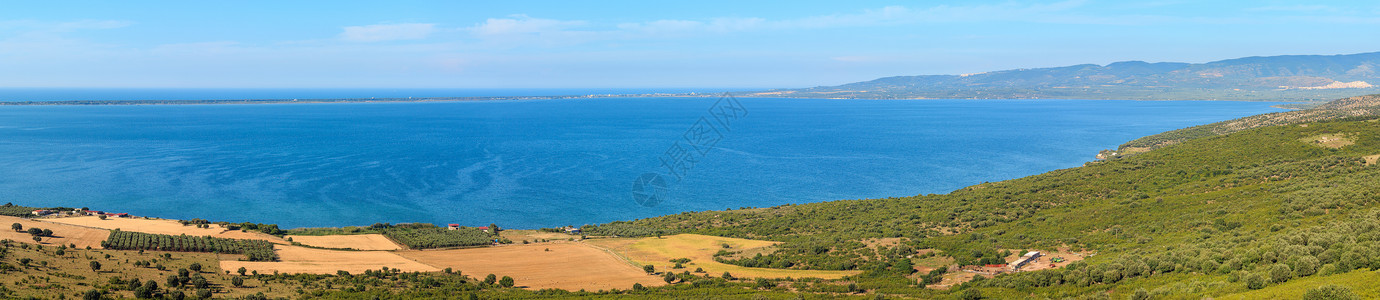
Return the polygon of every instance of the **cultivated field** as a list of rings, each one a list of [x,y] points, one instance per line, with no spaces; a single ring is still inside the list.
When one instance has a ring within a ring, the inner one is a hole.
[[[256,262],[232,260],[223,260],[219,263],[222,270],[236,270],[241,267],[254,271],[271,274],[275,271],[282,273],[334,274],[341,270],[357,274],[361,273],[367,270],[378,270],[383,267],[409,272],[413,271],[428,272],[440,271],[439,269],[407,259],[391,252],[379,251],[350,251],[315,249],[296,246],[276,245],[275,249],[280,258],[279,262]]]
[[[227,230],[217,225],[212,224],[210,228],[198,228],[193,225],[183,225],[175,220],[132,218],[110,218],[102,220],[94,216],[45,218],[41,221],[67,224],[105,229],[117,229],[148,233],[176,235],[185,234],[195,236],[209,236],[223,238],[265,240],[276,243],[288,243],[275,236],[254,232],[244,232],[237,230]]]
[[[659,276],[649,275],[614,255],[599,249],[575,242],[552,242],[526,245],[511,245],[481,248],[443,250],[401,251],[397,253],[405,257],[439,268],[452,268],[472,277],[481,278],[488,274],[513,277],[517,286],[533,289],[554,288],[573,290],[586,290],[631,289],[634,283],[640,283],[646,286],[658,286],[666,284]]]
[[[360,235],[336,235],[314,236],[286,236],[294,242],[316,247],[364,250],[398,250],[403,248],[380,234],[362,234]]]
[[[69,245],[74,244],[79,248],[84,248],[88,246],[99,249],[102,243],[109,235],[109,231],[100,229],[46,222],[8,216],[0,216],[0,221],[6,228],[0,229],[0,239],[8,239],[20,242],[34,244],[32,236],[27,233],[11,231],[8,226],[19,222],[25,230],[32,228],[49,229],[54,232],[54,237],[43,237],[43,244],[54,244]]]
[[[774,246],[776,242],[720,237],[690,234],[681,234],[663,237],[594,239],[584,242],[612,250],[634,261],[639,265],[651,264],[659,271],[671,270],[674,265],[670,260],[680,258],[689,258],[691,262],[684,264],[685,269],[672,270],[678,272],[702,268],[706,273],[717,276],[725,272],[737,277],[786,278],[784,277],[835,279],[860,273],[856,271],[829,271],[752,268],[720,263],[713,260],[713,254],[722,249],[732,251],[750,251],[760,248]],[[722,244],[728,244],[731,248],[723,249]]]

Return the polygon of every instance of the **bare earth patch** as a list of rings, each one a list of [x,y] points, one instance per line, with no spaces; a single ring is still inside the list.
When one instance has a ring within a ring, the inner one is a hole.
[[[651,264],[659,271],[669,270],[678,272],[689,271],[702,268],[706,274],[717,275],[727,272],[736,277],[785,278],[785,277],[835,279],[860,273],[856,271],[832,271],[752,268],[721,263],[714,260],[712,256],[720,250],[737,251],[751,251],[755,249],[774,246],[779,242],[742,239],[690,234],[680,234],[664,237],[594,239],[584,242],[609,249],[641,265]],[[691,262],[684,264],[685,269],[671,269],[675,265],[669,261],[678,258],[689,258]],[[724,248],[722,244],[728,244],[730,248]]]
[[[1301,141],[1322,147],[1335,149],[1354,144],[1355,143],[1354,139],[1350,138],[1343,134],[1325,134],[1323,135],[1314,136],[1301,139]]]
[[[296,246],[280,245],[275,245],[275,249],[280,258],[279,262],[258,262],[231,260],[221,260],[220,265],[223,270],[236,270],[240,267],[261,273],[272,273],[276,271],[282,273],[334,274],[341,270],[357,274],[369,270],[376,270],[386,267],[407,272],[415,271],[424,272],[440,271],[437,268],[408,259],[391,252],[379,251],[350,251],[315,249]]]
[[[110,235],[108,230],[47,222],[8,216],[0,216],[0,224],[10,225],[14,223],[20,223],[25,230],[32,228],[49,229],[54,232],[54,237],[44,237],[42,244],[52,244],[69,245],[74,244],[79,248],[91,247],[101,249],[101,243]],[[14,231],[7,227],[0,230],[0,239],[8,239],[25,243],[36,244],[28,233]]]
[[[403,248],[381,234],[363,234],[361,235],[338,235],[316,236],[286,236],[294,242],[316,247],[364,250],[398,250]]]
[[[579,236],[562,233],[548,232],[537,230],[503,230],[501,232],[502,236],[511,240],[517,243],[520,243],[525,240],[531,242],[537,242],[541,240],[549,240],[553,241],[560,240],[566,240],[572,238],[578,238]]]
[[[42,221],[112,230],[116,229],[139,232],[159,234],[179,235],[184,234],[194,236],[209,236],[223,238],[264,240],[276,243],[288,243],[275,236],[254,232],[244,232],[237,230],[228,230],[214,224],[209,228],[198,228],[193,225],[183,225],[175,220],[134,218],[110,218],[102,220],[94,216],[47,218]]]
[[[571,290],[589,290],[630,289],[636,282],[646,286],[658,286],[666,284],[659,276],[649,275],[613,254],[581,243],[569,242],[552,242],[526,245],[513,245],[479,248],[443,250],[399,251],[399,255],[439,268],[452,268],[472,277],[481,278],[488,274],[513,277],[517,286],[533,289],[552,288]]]
[[[1378,155],[1371,155],[1362,157],[1365,161],[1365,165],[1373,165],[1377,163],[1377,161],[1380,161],[1380,154],[1376,154]]]

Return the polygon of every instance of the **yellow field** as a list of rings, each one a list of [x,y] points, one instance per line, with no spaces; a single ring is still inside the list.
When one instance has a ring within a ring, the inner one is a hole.
[[[275,249],[280,258],[279,262],[256,262],[232,260],[221,260],[220,267],[224,270],[236,270],[240,267],[244,267],[248,270],[270,274],[276,271],[283,273],[333,274],[340,270],[358,274],[367,270],[377,270],[383,267],[405,271],[435,272],[439,269],[407,259],[391,252],[379,251],[350,251],[315,249],[296,246],[276,245]]]
[[[11,231],[8,225],[19,222],[25,230],[32,228],[49,229],[54,232],[54,237],[44,238],[42,244],[54,244],[69,245],[74,244],[79,248],[89,247],[100,249],[101,243],[110,235],[108,230],[39,221],[9,216],[0,216],[0,224],[6,225],[5,229],[0,229],[0,239],[8,239],[20,242],[34,244],[32,236],[27,233]]]
[[[670,270],[678,272],[702,268],[706,273],[717,276],[726,271],[737,277],[786,278],[784,277],[835,279],[861,273],[857,271],[828,271],[751,268],[720,263],[713,260],[713,255],[721,249],[723,244],[730,245],[729,251],[746,251],[776,245],[776,242],[720,237],[690,234],[681,234],[664,237],[595,239],[584,241],[590,244],[609,249],[631,260],[638,265],[653,264],[658,272]],[[684,269],[670,269],[675,265],[669,260],[688,257],[692,261],[684,265]]]
[[[316,236],[286,236],[294,242],[316,247],[364,250],[398,250],[403,248],[380,234],[363,234],[361,235],[338,235]]]
[[[531,289],[554,288],[570,290],[587,290],[630,289],[636,282],[648,286],[666,285],[660,277],[646,274],[638,267],[634,267],[611,253],[581,243],[569,242],[552,242],[526,245],[510,245],[480,248],[444,250],[402,251],[396,253],[405,257],[440,268],[451,268],[476,278],[482,278],[488,274],[513,277],[517,286]]]
[[[133,218],[110,218],[102,220],[94,216],[51,218],[40,219],[46,222],[59,223],[105,229],[118,229],[129,231],[160,234],[179,235],[183,234],[195,236],[209,236],[223,238],[267,240],[271,242],[285,244],[287,242],[275,236],[254,232],[244,232],[236,230],[227,230],[217,225],[212,224],[210,228],[198,228],[192,225],[185,225],[173,220]]]

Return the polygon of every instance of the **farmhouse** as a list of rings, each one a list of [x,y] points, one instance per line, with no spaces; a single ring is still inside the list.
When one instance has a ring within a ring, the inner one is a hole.
[[[52,213],[52,211],[48,210],[36,210],[32,211],[32,214],[36,216],[43,216]]]
[[[460,224],[456,224],[452,223],[453,224],[448,224],[447,230],[457,230],[460,226]]]
[[[1023,266],[1029,263],[1036,261],[1041,255],[1041,253],[1037,251],[1030,251],[1017,260],[1012,262],[1007,265],[1009,269],[1013,270],[1017,270]]]

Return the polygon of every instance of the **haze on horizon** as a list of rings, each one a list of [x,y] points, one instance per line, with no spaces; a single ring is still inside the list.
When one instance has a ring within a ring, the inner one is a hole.
[[[1322,4],[1311,1],[1138,1],[1068,1],[943,1],[920,3],[896,1],[849,2],[803,1],[670,3],[634,1],[612,1],[591,5],[558,0],[521,3],[421,1],[366,3],[253,1],[249,2],[68,1],[7,3],[0,19],[0,87],[209,88],[481,88],[802,87],[839,84],[897,75],[949,74],[1133,60],[1199,62],[1241,57],[1294,54],[1341,54],[1380,51],[1373,36],[1380,25],[1380,2],[1338,1]]]

